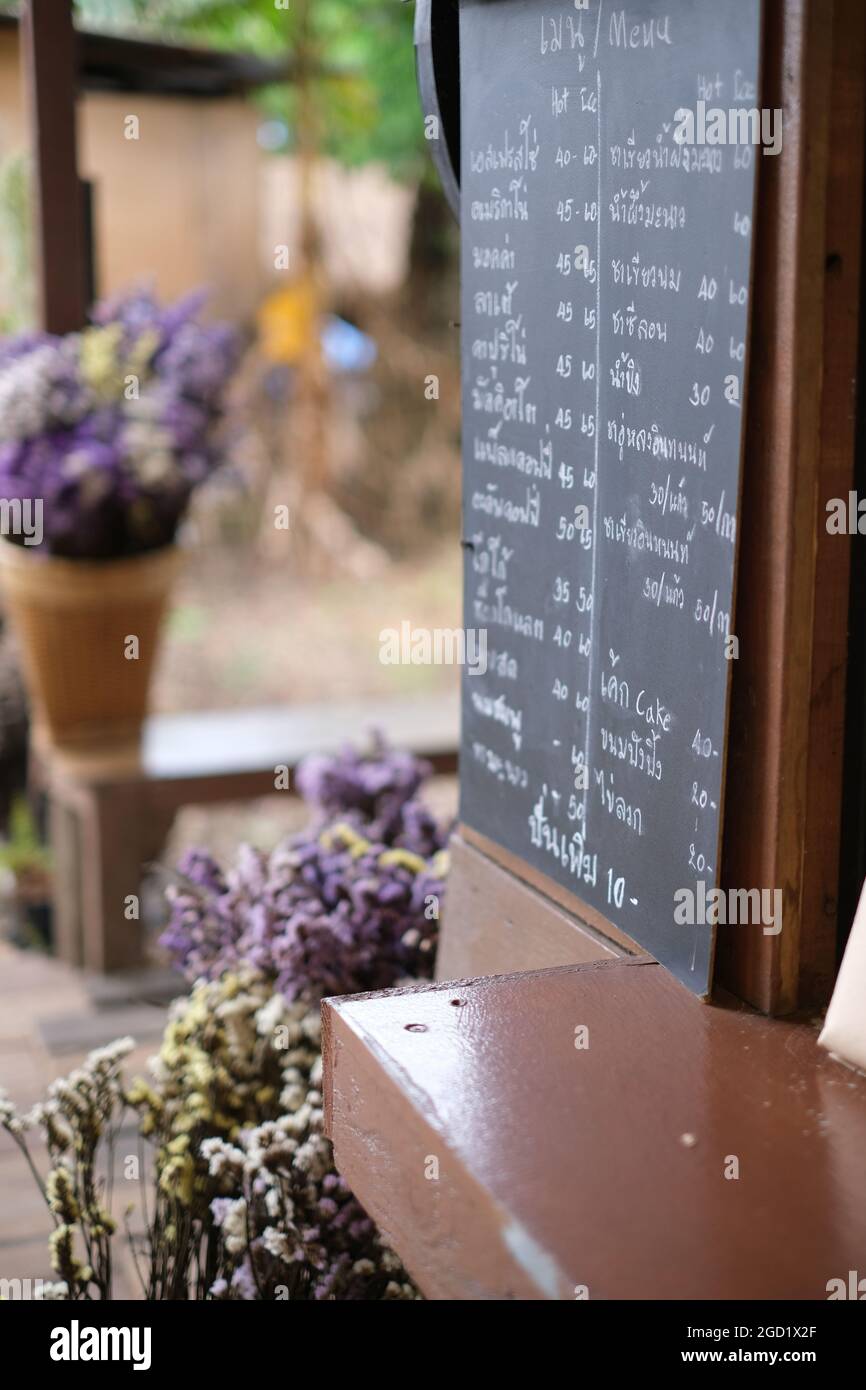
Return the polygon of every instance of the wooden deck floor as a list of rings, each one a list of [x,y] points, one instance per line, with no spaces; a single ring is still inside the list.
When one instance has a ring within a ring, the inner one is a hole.
[[[42,1097],[50,1081],[77,1066],[91,1048],[130,1033],[139,1043],[127,1062],[130,1076],[143,1071],[156,1046],[166,1012],[163,1006],[127,1002],[121,997],[102,999],[98,1008],[88,993],[83,977],[59,962],[31,952],[21,952],[0,941],[0,1085],[17,1104],[28,1107]],[[0,1129],[0,1279],[53,1279],[45,1243],[52,1223],[25,1162],[9,1136]],[[116,1297],[130,1299],[141,1294],[124,1238],[115,1241],[117,1254]],[[122,1191],[115,1190],[116,1214],[123,1209]],[[37,1165],[44,1172],[44,1153],[34,1148]],[[136,1152],[131,1133],[128,1152]],[[127,1150],[121,1138],[118,1157]]]

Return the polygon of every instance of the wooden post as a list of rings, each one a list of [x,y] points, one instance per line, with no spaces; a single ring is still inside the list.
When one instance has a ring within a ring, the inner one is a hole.
[[[855,422],[861,287],[862,186],[864,161],[864,53],[866,18],[862,4],[838,0],[830,7],[810,0],[769,0],[763,106],[785,109],[785,149],[778,159],[763,161],[753,309],[752,351],[738,584],[737,629],[743,655],[734,668],[722,883],[780,887],[784,894],[784,928],[779,936],[750,935],[730,926],[719,932],[716,982],[765,1012],[780,1014],[827,1003],[835,974],[844,743],[850,541],[826,533],[826,502],[855,486]]]
[[[86,321],[88,302],[88,276],[82,189],[77,169],[76,102],[78,60],[77,39],[73,25],[71,0],[26,0],[22,8],[21,29],[27,107],[31,121],[34,168],[34,222],[36,234],[37,280],[41,325],[46,331],[59,334],[79,329]]]

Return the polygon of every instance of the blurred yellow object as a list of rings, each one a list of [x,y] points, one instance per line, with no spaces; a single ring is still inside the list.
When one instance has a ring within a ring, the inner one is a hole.
[[[297,365],[314,349],[318,350],[320,309],[319,297],[312,277],[304,277],[268,296],[261,305],[257,317],[261,346],[264,356],[273,363]]]

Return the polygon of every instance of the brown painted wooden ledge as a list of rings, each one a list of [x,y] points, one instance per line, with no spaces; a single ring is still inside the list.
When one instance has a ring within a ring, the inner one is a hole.
[[[736,1003],[708,1006],[696,1001],[653,962],[616,960],[329,1000],[323,1004],[326,1115],[338,1167],[430,1299],[574,1299],[576,1286],[586,1286],[590,1299],[827,1299],[827,1281],[866,1267],[866,1081],[817,1048],[817,1023],[769,1020]],[[575,1048],[576,1028],[588,1028],[588,1049]],[[733,1157],[739,1162],[739,1179],[725,1178]]]

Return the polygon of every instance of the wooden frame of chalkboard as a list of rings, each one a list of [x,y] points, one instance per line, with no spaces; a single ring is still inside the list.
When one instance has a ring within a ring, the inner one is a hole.
[[[857,0],[766,0],[762,105],[785,110],[785,149],[777,159],[764,162],[759,196],[752,357],[738,584],[740,659],[734,670],[722,884],[777,883],[784,892],[786,930],[777,937],[731,931],[721,932],[717,980],[767,1012],[782,1012],[827,998],[838,949],[836,904],[846,889],[846,864],[840,865],[850,544],[826,533],[823,502],[853,486],[855,425],[852,386],[857,378],[862,276],[863,12]],[[476,831],[461,827],[456,839],[451,901],[439,978],[635,950],[576,898]],[[483,906],[496,901],[499,919],[516,924],[513,932],[494,931]]]
[[[810,0],[767,0],[764,99],[786,111],[786,150],[763,174],[757,247],[747,456],[757,465],[745,473],[739,581],[743,659],[734,672],[729,770],[729,807],[724,826],[723,879],[732,884],[757,873],[784,888],[786,929],[778,938],[740,939],[730,930],[720,940],[719,971],[722,983],[763,1010],[782,1013],[827,1002],[851,918],[840,910],[859,881],[861,856],[854,850],[841,854],[843,815],[849,816],[853,843],[863,840],[863,820],[842,799],[846,761],[856,755],[845,733],[847,676],[863,665],[863,625],[848,627],[851,539],[828,532],[826,506],[831,498],[845,498],[855,485],[863,307],[863,205],[866,42],[864,8],[857,0],[835,0],[829,7]]]

